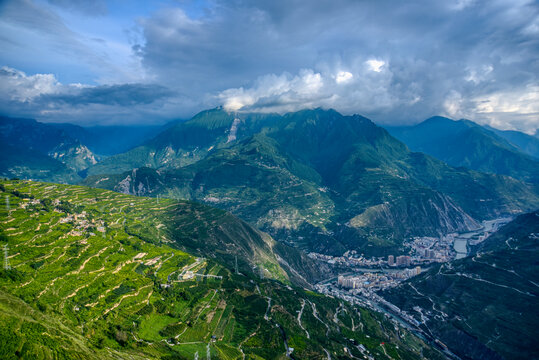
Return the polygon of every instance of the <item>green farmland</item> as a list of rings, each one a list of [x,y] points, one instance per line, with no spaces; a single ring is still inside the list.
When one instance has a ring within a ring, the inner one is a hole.
[[[239,274],[220,257],[212,258],[212,248],[200,244],[222,242],[222,247],[232,246],[223,239],[244,236],[220,225],[219,219],[232,217],[224,212],[194,203],[123,195],[114,192],[83,187],[13,180],[0,182],[0,244],[8,258],[0,273],[0,357],[4,359],[110,359],[275,359],[286,358],[285,339],[293,359],[363,358],[394,359],[437,358],[441,356],[412,334],[396,326],[381,315],[293,286],[270,252],[260,244],[243,242],[245,251],[274,270],[262,280],[245,266],[250,262],[241,257]],[[200,249],[189,254],[184,249]]]

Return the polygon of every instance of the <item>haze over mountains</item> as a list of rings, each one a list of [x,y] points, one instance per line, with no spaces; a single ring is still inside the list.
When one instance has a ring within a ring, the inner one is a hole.
[[[89,148],[93,152],[99,155],[108,156],[127,151],[145,141],[151,138],[166,128],[169,124],[161,125],[119,125],[83,127],[67,123],[54,123],[48,124],[64,131],[67,136],[78,140]]]
[[[484,127],[492,131],[498,135],[503,138],[523,152],[535,158],[539,158],[539,145],[538,134],[530,135],[518,131],[510,130],[501,130],[485,125]]]
[[[14,176],[39,180],[51,180],[64,183],[75,183],[82,180],[86,169],[108,155],[128,150],[132,147],[149,138],[162,128],[158,126],[118,126],[85,128],[70,124],[51,124],[41,123],[31,119],[0,117],[0,141],[4,155],[0,160],[0,174],[10,177]]]
[[[432,117],[417,125],[409,127],[387,127],[391,134],[408,145],[411,150],[423,152],[442,160],[453,166],[461,166],[480,171],[506,175],[532,183],[539,183],[539,164],[537,160],[539,143],[536,138],[516,131],[503,131],[481,126],[467,120],[454,121],[443,117]]]

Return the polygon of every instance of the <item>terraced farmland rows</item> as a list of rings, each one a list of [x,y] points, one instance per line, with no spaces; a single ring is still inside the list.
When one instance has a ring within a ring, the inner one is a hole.
[[[204,242],[211,226],[219,226],[216,219],[207,216],[215,213],[195,204],[162,199],[157,207],[155,199],[133,197],[102,190],[22,181],[0,181],[1,199],[9,196],[10,210],[0,205],[0,245],[9,245],[11,270],[0,270],[0,357],[5,358],[167,358],[192,359],[201,354],[214,359],[275,359],[285,357],[285,344],[294,349],[291,357],[312,359],[343,358],[355,342],[362,342],[378,358],[416,359],[422,351],[435,358],[439,355],[409,333],[406,343],[395,333],[382,333],[379,325],[388,322],[380,314],[366,320],[370,338],[387,342],[387,357],[377,344],[366,343],[366,333],[352,331],[359,321],[358,308],[269,279],[261,280],[246,271],[236,274],[209,257],[211,253],[192,255],[169,245],[188,247],[193,239]],[[312,312],[300,315],[300,299],[311,304]],[[178,236],[174,229],[190,232],[194,237]],[[223,227],[213,234],[223,234],[227,228]],[[174,215],[179,212],[182,216],[179,221]],[[186,226],[199,226],[192,231]],[[338,315],[339,323],[331,322]]]

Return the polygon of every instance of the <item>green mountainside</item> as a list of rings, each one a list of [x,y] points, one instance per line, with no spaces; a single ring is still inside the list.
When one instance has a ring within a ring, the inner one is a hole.
[[[520,215],[514,221],[510,222],[479,244],[472,247],[472,251],[478,254],[496,251],[502,251],[518,249],[523,250],[534,250],[534,246],[536,246],[538,242],[538,237],[532,234],[539,234],[539,210],[537,211]]]
[[[158,359],[285,359],[340,359],[373,357],[377,359],[442,359],[442,355],[418,338],[381,315],[333,298],[313,293],[296,286],[280,265],[272,247],[281,247],[269,237],[223,211],[184,201],[137,197],[85,187],[10,180],[0,182],[0,242],[9,263],[0,272],[0,356],[4,359]]]
[[[191,120],[163,133],[143,146],[126,153],[111,157],[89,169],[88,174],[107,173],[88,177],[83,184],[136,195],[160,196],[200,201],[229,211],[273,236],[277,240],[305,249],[338,254],[350,249],[357,249],[367,254],[378,255],[402,251],[402,239],[412,236],[438,236],[445,233],[474,229],[479,226],[477,221],[533,209],[539,205],[538,193],[532,186],[508,177],[480,173],[462,168],[455,168],[424,154],[410,152],[406,146],[366,118],[359,116],[344,116],[333,110],[305,110],[280,116],[276,115],[228,114],[220,108],[198,114]]]
[[[398,139],[402,141],[414,151],[424,152],[448,163],[453,166],[461,166],[484,172],[506,175],[535,184],[539,183],[539,161],[527,154],[534,149],[527,149],[528,153],[521,150],[518,145],[514,145],[505,138],[509,137],[525,148],[528,144],[533,147],[533,143],[527,140],[526,145],[521,138],[527,135],[502,134],[498,131],[494,132],[473,122],[466,120],[455,121],[442,117],[432,117],[417,125],[408,127],[388,127],[389,132]]]
[[[58,124],[41,123],[31,119],[15,118],[0,116],[0,144],[3,156],[0,160],[0,176],[67,183],[78,183],[86,176],[85,171],[88,167],[93,166],[105,156],[126,151],[157,134],[164,127],[158,126],[100,126],[88,128],[66,123]]]
[[[510,143],[512,145],[518,148],[522,152],[535,158],[535,159],[539,159],[539,139],[535,136],[524,133],[519,131],[509,130],[501,130],[485,125],[484,127],[489,130],[493,132]]]
[[[6,174],[15,174],[22,171],[18,168],[23,159],[15,153],[19,151],[24,152],[24,159],[28,159],[27,164],[28,172],[16,175],[20,177],[48,180],[54,180],[57,175],[53,169],[54,165],[43,164],[42,168],[50,169],[49,178],[39,165],[42,157],[47,156],[57,160],[65,165],[72,173],[62,182],[71,182],[77,177],[77,173],[97,163],[98,159],[85,145],[75,138],[71,137],[64,131],[51,125],[41,123],[30,119],[12,118],[0,116],[0,141],[3,145],[13,149],[14,156],[5,156],[3,160],[4,164],[2,172]],[[36,176],[35,172],[42,172],[41,176]]]
[[[537,346],[539,315],[537,311],[539,304],[538,295],[539,274],[537,270],[539,253],[539,211],[518,216],[473,249],[473,256],[434,267],[425,273],[411,279],[394,289],[385,292],[384,297],[393,304],[412,315],[420,322],[423,329],[441,340],[455,353],[464,359],[526,359],[539,358],[539,350]]]
[[[0,142],[0,151],[2,155],[0,158],[0,176],[13,178],[11,177],[41,180],[46,180],[61,183],[75,183],[83,180],[79,175],[60,161],[48,156],[34,150],[11,146],[5,142]]]
[[[166,168],[176,168],[191,164],[205,157],[214,149],[224,147],[228,143],[259,131],[263,124],[274,119],[276,115],[268,115],[250,114],[241,120],[219,108],[201,112],[188,121],[176,123],[145,143],[124,153],[113,156],[95,165],[88,170],[88,175],[111,174],[125,172],[139,167]],[[241,127],[240,131],[232,130]]]
[[[49,123],[47,124],[63,131],[70,137],[78,140],[87,147],[95,154],[102,156],[108,156],[125,152],[138,145],[152,138],[162,131],[167,128],[168,124],[164,126],[154,125],[114,125],[94,126],[84,127],[68,123]]]

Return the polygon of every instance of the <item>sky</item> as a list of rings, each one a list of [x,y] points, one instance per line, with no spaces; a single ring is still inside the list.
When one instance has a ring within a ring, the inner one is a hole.
[[[83,125],[98,124],[157,124],[180,118],[188,118],[202,110],[219,106],[238,112],[285,112],[318,107],[335,109],[344,114],[362,114],[383,125],[413,124],[435,115],[469,119],[503,129],[513,129],[533,133],[539,126],[539,2],[531,0],[409,0],[316,0],[192,0],[143,1],[125,0],[0,0],[0,115],[35,118],[47,122],[71,122]]]

